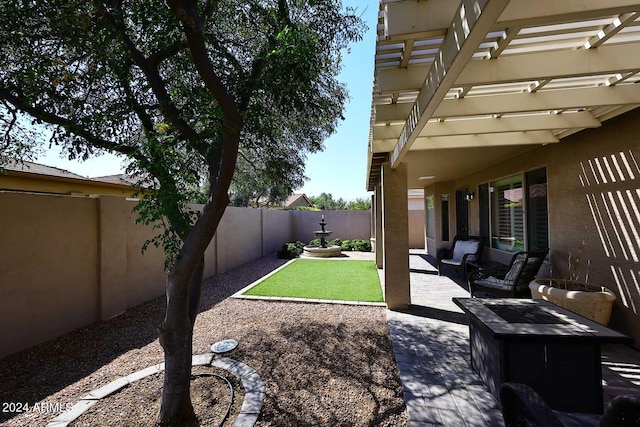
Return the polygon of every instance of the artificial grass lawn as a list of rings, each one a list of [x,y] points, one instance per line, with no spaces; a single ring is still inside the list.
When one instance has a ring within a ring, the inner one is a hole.
[[[371,261],[347,260],[320,260],[298,259],[243,293],[243,295],[304,298],[371,302],[383,302],[382,294],[377,269],[375,263]]]

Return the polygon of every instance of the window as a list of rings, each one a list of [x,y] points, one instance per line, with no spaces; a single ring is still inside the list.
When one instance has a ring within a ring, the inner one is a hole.
[[[442,241],[449,241],[449,195],[441,195],[441,218],[442,216],[441,224],[442,228],[441,230],[442,234],[441,237]]]
[[[521,174],[515,175],[479,186],[480,202],[480,220],[481,236],[490,237],[490,247],[510,252],[544,249],[548,247],[548,215],[547,192],[547,177],[545,167]]]
[[[548,214],[547,191],[547,180],[546,169],[543,168],[531,171],[526,174],[527,194],[527,241],[529,250],[540,250],[549,248],[548,233]]]
[[[426,196],[426,233],[429,238],[435,239],[436,230],[435,209],[435,198],[432,194],[432,196]]]
[[[491,246],[498,249],[515,252],[524,250],[524,227],[523,194],[522,175],[517,175],[497,181],[491,183],[490,187],[491,213]]]

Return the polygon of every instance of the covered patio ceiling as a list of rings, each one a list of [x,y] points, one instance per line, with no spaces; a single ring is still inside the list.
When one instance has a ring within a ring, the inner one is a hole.
[[[379,179],[381,164],[388,160],[393,168],[405,161],[408,165],[408,188],[421,188],[434,182],[456,179],[540,145],[561,143],[562,138],[584,129],[598,127],[606,120],[640,106],[640,53],[640,0],[380,0],[369,148],[367,188],[373,190]]]

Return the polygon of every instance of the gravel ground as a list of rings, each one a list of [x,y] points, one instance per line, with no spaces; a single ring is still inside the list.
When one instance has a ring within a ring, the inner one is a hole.
[[[68,426],[72,427],[114,426],[141,427],[153,426],[161,405],[162,375],[158,374],[141,379],[113,394],[106,399],[102,399]],[[224,370],[205,366],[197,366],[192,368],[191,397],[193,406],[201,426],[218,426],[225,419],[230,402],[229,420],[233,420],[240,413],[244,392],[240,380]],[[232,384],[234,396],[232,403],[229,388],[223,378],[227,379]]]
[[[228,299],[231,295],[284,263],[274,257],[268,257],[205,280],[200,313],[195,324],[193,354],[209,352],[212,342],[234,337],[241,345],[229,356],[248,365],[260,373],[267,389],[263,408],[257,426],[296,426],[307,425],[330,426],[407,426],[408,421],[383,308],[326,304],[308,304]],[[156,327],[162,318],[165,303],[162,297],[129,310],[118,318],[96,324],[0,360],[0,426],[30,426],[43,425],[89,392],[118,378],[163,361],[162,350],[157,340]],[[106,411],[95,411],[98,415],[83,414],[82,425],[108,425],[104,418]],[[12,409],[27,402],[30,409],[24,412],[1,411],[11,405]]]

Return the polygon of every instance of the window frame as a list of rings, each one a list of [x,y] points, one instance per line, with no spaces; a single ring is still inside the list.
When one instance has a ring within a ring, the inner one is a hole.
[[[487,239],[487,246],[492,249],[510,253],[544,248],[533,248],[530,234],[531,230],[530,216],[532,216],[530,198],[530,185],[528,177],[533,173],[539,171],[544,171],[545,182],[547,191],[546,196],[546,234],[545,239],[548,246],[549,242],[549,211],[548,178],[548,167],[544,165],[501,177],[488,181],[483,182],[478,185],[478,193],[481,200],[484,198],[485,202],[480,204],[479,209],[479,221],[481,232],[486,232],[487,235],[481,236]],[[494,245],[493,233],[494,227],[494,211],[491,188],[495,188],[494,184],[513,178],[516,182],[520,182],[522,187],[522,208],[523,242],[522,247],[515,247],[511,250],[502,246]],[[486,207],[487,212],[483,212]]]

